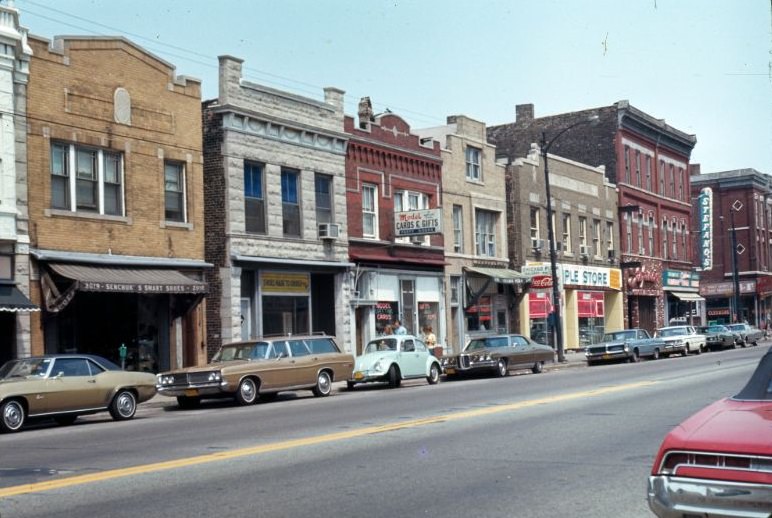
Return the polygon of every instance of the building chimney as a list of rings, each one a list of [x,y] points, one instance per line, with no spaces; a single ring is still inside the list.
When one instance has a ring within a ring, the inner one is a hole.
[[[521,105],[516,105],[516,114],[515,123],[530,123],[534,118],[534,104],[523,104]]]
[[[692,163],[694,164],[689,164],[689,168],[690,176],[694,176],[702,174],[701,173],[701,167],[699,163]]]
[[[325,102],[335,108],[336,113],[343,114],[344,106],[344,97],[345,93],[343,90],[333,87],[325,87],[324,90],[324,94]]]
[[[367,129],[371,123],[375,120],[371,101],[369,97],[364,97],[360,99],[358,107],[358,119],[360,129]]]

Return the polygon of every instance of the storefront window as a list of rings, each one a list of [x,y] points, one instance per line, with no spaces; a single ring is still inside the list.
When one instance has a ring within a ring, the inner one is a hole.
[[[465,314],[467,322],[467,327],[468,331],[485,331],[491,329],[492,324],[491,303],[491,296],[481,296],[476,304],[471,306],[466,310]]]
[[[552,337],[549,332],[548,323],[548,318],[551,308],[551,299],[547,291],[529,292],[529,299],[530,329],[530,336],[532,340],[541,344],[552,345]]]
[[[433,332],[437,335],[438,331],[438,324],[439,304],[436,302],[418,302],[419,320],[419,335],[423,333],[424,329],[428,326],[432,328]]]
[[[604,292],[592,292],[580,291],[578,294],[578,318],[580,347],[585,347],[589,345],[601,342],[604,334],[605,326],[605,313]]]
[[[376,335],[380,335],[385,334],[385,329],[387,325],[391,325],[397,316],[398,314],[398,303],[395,301],[378,301],[375,306],[375,319]]]
[[[263,303],[263,335],[307,334],[309,331],[309,300],[307,296],[264,296],[262,301]]]

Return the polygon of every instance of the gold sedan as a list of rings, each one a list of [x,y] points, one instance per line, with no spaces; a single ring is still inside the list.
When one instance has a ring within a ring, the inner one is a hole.
[[[13,432],[20,430],[28,418],[51,417],[60,424],[71,424],[81,415],[109,411],[114,420],[126,420],[134,417],[138,403],[146,401],[156,395],[155,376],[149,373],[123,371],[113,363],[101,357],[90,355],[62,354],[16,359],[8,362],[0,368],[0,431]]]

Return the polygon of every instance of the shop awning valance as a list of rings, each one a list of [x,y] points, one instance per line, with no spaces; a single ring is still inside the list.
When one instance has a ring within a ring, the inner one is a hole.
[[[0,285],[0,312],[27,312],[38,311],[41,309],[31,302],[19,289],[12,285]]]
[[[469,267],[465,267],[465,271],[488,277],[490,277],[494,282],[502,284],[522,284],[528,281],[530,277],[522,274],[514,270],[503,268],[470,267]]]
[[[176,270],[168,269],[134,268],[130,267],[55,263],[46,263],[49,269],[60,276],[73,281],[62,293],[47,272],[42,277],[43,292],[47,310],[53,312],[61,311],[72,299],[77,291],[94,292],[128,293],[152,295],[170,294],[175,295],[184,295],[189,294],[200,295],[206,293],[206,286],[204,282],[193,279]]]
[[[691,302],[700,301],[704,301],[705,299],[696,293],[675,291],[671,291],[670,293],[682,301]]]

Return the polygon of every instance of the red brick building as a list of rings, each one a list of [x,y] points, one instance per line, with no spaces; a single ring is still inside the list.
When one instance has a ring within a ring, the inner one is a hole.
[[[619,235],[607,251],[609,259],[623,269],[627,327],[644,327],[650,331],[690,312],[699,300],[697,274],[692,272],[692,253],[690,225],[692,206],[690,198],[689,159],[697,139],[630,105],[629,101],[620,101],[608,106],[543,117],[535,118],[533,105],[517,105],[515,122],[487,128],[489,140],[496,145],[500,155],[514,159],[525,156],[532,142],[541,142],[543,133],[548,142],[566,128],[579,124],[560,136],[550,148],[550,153],[591,165],[604,165],[608,180],[617,186],[619,194]],[[597,115],[597,124],[580,124]]]
[[[398,317],[410,333],[419,335],[424,325],[431,325],[441,344],[445,331],[443,289],[444,245],[442,233],[402,237],[396,236],[395,215],[402,212],[431,210],[441,208],[441,154],[439,144],[431,139],[424,141],[410,131],[410,127],[402,118],[392,113],[373,115],[369,99],[365,97],[360,104],[358,121],[348,115],[344,121],[344,131],[350,136],[346,158],[346,178],[349,243],[349,258],[355,265],[356,290],[353,302],[356,334],[355,339],[357,353],[361,352],[362,344],[383,331],[386,325]]]

